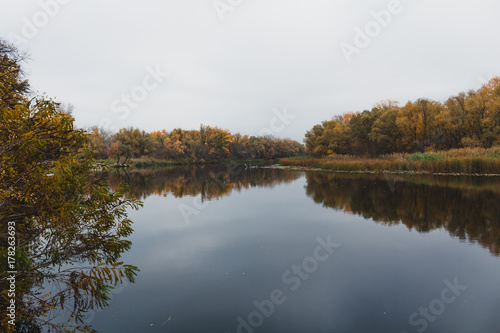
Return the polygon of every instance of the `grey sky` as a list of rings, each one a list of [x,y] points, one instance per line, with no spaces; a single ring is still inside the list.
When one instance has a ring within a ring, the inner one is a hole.
[[[84,127],[106,122],[118,128],[132,126],[149,131],[174,128],[195,129],[201,124],[214,125],[244,134],[256,135],[276,117],[273,109],[286,110],[296,118],[287,120],[286,126],[275,120],[275,135],[302,141],[305,132],[314,125],[337,114],[371,108],[375,103],[388,98],[404,102],[422,97],[444,100],[453,94],[481,86],[481,81],[500,74],[500,46],[497,35],[500,30],[500,2],[491,0],[461,1],[402,0],[390,19],[385,16],[378,32],[372,11],[379,12],[395,5],[389,0],[352,1],[340,0],[219,0],[233,11],[217,12],[213,0],[172,0],[162,1],[100,0],[0,0],[0,38],[25,38],[17,45],[30,52],[32,60],[27,64],[33,89],[76,107],[74,114],[78,125]],[[356,27],[364,31],[367,24],[373,37],[367,47],[357,47],[359,53],[353,53],[349,64],[341,49],[342,42],[355,46]],[[141,100],[134,109],[120,101],[122,94],[131,94],[134,90]],[[156,68],[170,75],[157,82],[151,78],[146,79],[147,89],[141,87],[146,76]],[[33,23],[38,32],[26,28]]]

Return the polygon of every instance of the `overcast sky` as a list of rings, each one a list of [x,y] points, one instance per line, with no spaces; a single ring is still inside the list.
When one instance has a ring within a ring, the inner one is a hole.
[[[480,87],[481,81],[500,74],[500,2],[495,0],[357,0],[134,0],[0,0],[0,37],[17,41],[17,45],[32,54],[27,66],[33,89],[75,106],[74,117],[80,127],[100,124],[116,128],[132,126],[149,131],[174,128],[197,129],[201,123],[224,128],[244,134],[257,135],[267,128],[276,135],[302,141],[305,132],[315,124],[341,113],[371,109],[375,103],[388,98],[402,103],[424,97],[442,101],[459,92]]]

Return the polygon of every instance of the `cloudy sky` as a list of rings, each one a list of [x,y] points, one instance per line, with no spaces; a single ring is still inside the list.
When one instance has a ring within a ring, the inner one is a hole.
[[[426,97],[442,101],[459,92],[478,88],[483,81],[500,74],[500,45],[498,41],[500,2],[493,0],[464,1],[460,0],[199,0],[37,0],[0,0],[0,37],[14,42],[32,55],[27,67],[34,90],[75,106],[74,115],[79,126],[103,125],[112,128],[133,126],[149,131],[174,128],[197,129],[201,123],[255,136],[268,128],[276,135],[302,141],[305,132],[315,124],[345,112],[369,109],[376,103],[387,98],[401,102]]]

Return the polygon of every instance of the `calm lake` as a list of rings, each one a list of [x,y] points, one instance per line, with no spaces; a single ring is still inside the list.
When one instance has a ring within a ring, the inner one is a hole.
[[[449,177],[341,174],[270,169],[250,169],[221,167],[176,168],[167,170],[122,171],[109,175],[113,189],[123,180],[129,184],[131,193],[144,201],[144,208],[130,213],[135,231],[131,237],[132,249],[122,257],[125,262],[140,267],[136,282],[115,289],[109,308],[89,314],[85,320],[100,332],[288,332],[380,332],[389,333],[412,332],[452,332],[497,333],[500,328],[500,177]]]

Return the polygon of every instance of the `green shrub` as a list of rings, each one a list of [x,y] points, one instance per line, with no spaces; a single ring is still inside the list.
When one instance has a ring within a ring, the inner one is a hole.
[[[416,153],[409,155],[408,155],[407,159],[411,161],[434,161],[439,160],[444,158],[445,157],[431,152],[426,152],[424,153]]]

